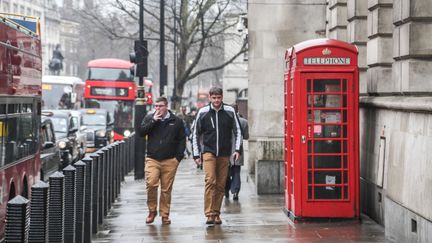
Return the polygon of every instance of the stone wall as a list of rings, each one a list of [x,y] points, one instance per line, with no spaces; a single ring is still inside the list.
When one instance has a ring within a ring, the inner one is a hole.
[[[255,163],[259,160],[271,160],[278,161],[283,160],[283,120],[284,114],[283,103],[284,90],[283,79],[285,50],[297,43],[305,40],[324,37],[326,25],[325,24],[326,0],[288,0],[284,1],[276,0],[250,0],[248,4],[249,28],[249,65],[248,69],[249,75],[248,114],[250,134],[249,145],[249,173],[255,173]]]

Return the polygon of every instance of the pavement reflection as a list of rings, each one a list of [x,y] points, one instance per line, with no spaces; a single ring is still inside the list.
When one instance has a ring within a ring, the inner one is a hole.
[[[242,170],[242,187],[239,197],[239,201],[225,198],[221,216],[223,225],[206,226],[203,208],[204,178],[204,172],[196,169],[192,159],[182,161],[177,173],[173,189],[171,211],[170,217],[172,221],[172,225],[162,225],[160,217],[157,217],[154,223],[149,225],[144,224],[147,213],[145,184],[144,180],[133,181],[133,174],[130,174],[122,185],[121,194],[115,203],[98,234],[93,238],[93,242],[125,242],[129,243],[142,242],[150,243],[157,242],[183,242],[187,243],[196,242],[231,242],[240,243],[245,242],[249,243],[258,242],[385,242],[384,228],[364,216],[361,221],[353,221],[330,223],[311,223],[293,224],[282,211],[284,203],[283,195],[256,195],[254,182],[252,177],[246,174],[246,170]]]

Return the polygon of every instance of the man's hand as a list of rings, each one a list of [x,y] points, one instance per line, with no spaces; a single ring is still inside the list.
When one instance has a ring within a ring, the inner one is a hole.
[[[232,157],[233,155],[233,160],[236,161],[240,158],[240,153],[238,152],[237,152],[233,153]]]
[[[201,164],[201,160],[202,159],[198,158],[194,160],[196,161],[194,162],[198,165],[196,166],[200,166]]]
[[[158,121],[162,119],[162,114],[157,111],[156,111],[153,116],[153,119],[156,121]]]

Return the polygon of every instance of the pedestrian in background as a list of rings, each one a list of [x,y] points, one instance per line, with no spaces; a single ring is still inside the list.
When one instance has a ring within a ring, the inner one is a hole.
[[[186,113],[187,107],[185,106],[181,106],[180,108],[180,112],[177,116],[181,119],[182,119],[184,123],[184,127],[186,139],[185,156],[185,157],[189,157],[191,154],[191,153],[188,147],[191,147],[189,146],[188,145],[188,141],[191,134],[191,126],[194,118],[188,114]]]
[[[240,157],[237,161],[232,156],[230,159],[230,163],[229,172],[225,188],[225,197],[229,199],[229,190],[233,195],[233,200],[238,200],[238,195],[240,191],[241,184],[241,180],[240,176],[241,168],[244,164],[244,155],[243,142],[240,151]],[[238,104],[232,104],[232,106],[235,110],[235,111],[238,116],[239,121],[242,133],[242,138],[246,140],[249,138],[248,124],[247,120],[239,115],[238,110]],[[235,152],[235,148],[233,145],[232,151]]]
[[[210,98],[210,103],[199,110],[195,122],[193,132],[193,155],[197,165],[203,164],[205,175],[204,211],[207,218],[206,224],[221,224],[220,211],[222,202],[224,195],[224,190],[228,172],[229,160],[231,154],[234,160],[238,160],[240,156],[241,136],[241,129],[234,108],[223,103],[223,92],[221,88],[216,87],[212,87],[209,92]],[[233,141],[236,151],[232,154]],[[199,157],[202,153],[202,159]],[[233,135],[235,140],[232,140]]]
[[[155,112],[147,115],[143,120],[141,126],[141,135],[147,135],[147,156],[145,160],[145,176],[147,191],[147,205],[149,210],[149,214],[146,220],[147,225],[153,222],[157,214],[157,201],[159,182],[161,187],[159,201],[159,213],[162,218],[162,224],[170,224],[169,214],[170,210],[172,188],[178,165],[184,156],[185,146],[185,138],[183,121],[168,110],[168,103],[166,97],[160,97],[155,100]]]

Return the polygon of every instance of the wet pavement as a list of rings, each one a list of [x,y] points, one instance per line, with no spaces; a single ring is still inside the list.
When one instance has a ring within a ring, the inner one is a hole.
[[[182,160],[177,173],[172,194],[171,219],[172,225],[162,225],[160,217],[157,217],[154,223],[149,225],[144,224],[147,213],[145,184],[144,180],[134,181],[133,174],[128,175],[122,185],[121,193],[105,221],[104,228],[100,230],[97,236],[93,238],[93,242],[124,242],[128,243],[143,242],[149,243],[162,242],[182,243],[201,242],[211,243],[216,242],[250,243],[257,242],[385,242],[384,228],[363,215],[361,221],[348,221],[328,223],[305,223],[293,224],[283,212],[284,199],[282,195],[256,195],[254,181],[243,169],[242,174],[242,186],[238,201],[233,201],[232,197],[224,200],[221,217],[224,224],[212,226],[206,225],[203,210],[204,172],[195,168],[195,164],[192,159]]]

